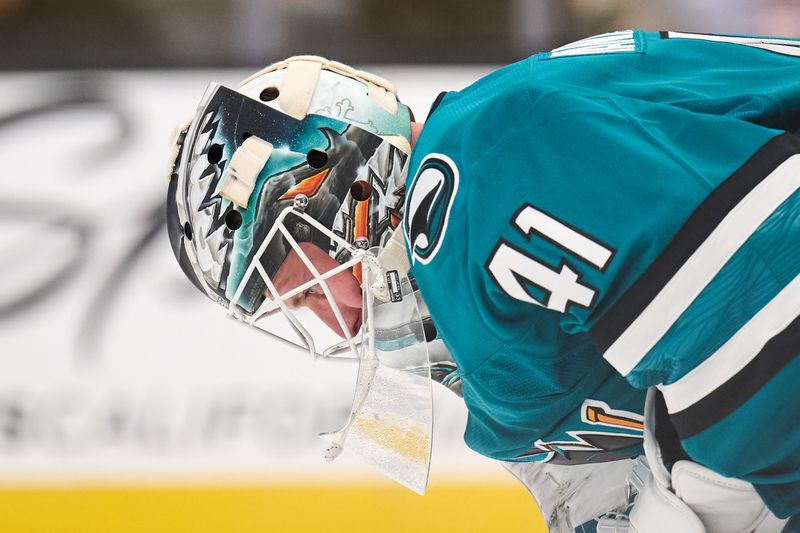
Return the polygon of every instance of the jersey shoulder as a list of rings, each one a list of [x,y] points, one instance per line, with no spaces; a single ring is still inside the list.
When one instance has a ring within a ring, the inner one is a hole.
[[[520,110],[526,109],[530,103],[527,71],[529,59],[500,69],[479,80],[465,89],[446,93],[426,121],[422,132],[414,148],[409,165],[409,176],[415,174],[425,156],[430,153],[445,153],[461,168],[468,166],[492,147],[492,139],[518,121]]]

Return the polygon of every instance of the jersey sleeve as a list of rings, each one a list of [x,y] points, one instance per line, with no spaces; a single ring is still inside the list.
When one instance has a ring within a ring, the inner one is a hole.
[[[483,319],[502,336],[510,335],[519,322],[536,322],[546,309],[558,314],[560,327],[568,333],[589,332],[595,323],[651,264],[705,199],[763,146],[782,132],[730,117],[697,113],[673,106],[632,99],[535,86],[531,87],[531,103],[528,111],[515,119],[515,126],[497,139],[494,148],[464,173],[471,179],[468,202],[469,243],[474,290]],[[487,131],[502,131],[500,120],[487,116]]]
[[[419,144],[424,154],[442,153],[432,171],[422,162],[416,175],[430,177],[430,191],[455,191],[446,226],[430,220],[424,232],[410,228],[410,243],[415,275],[434,319],[461,369],[465,400],[470,410],[467,443],[486,456],[508,459],[528,451],[538,439],[568,439],[561,424],[614,373],[589,334],[594,324],[650,265],[698,205],[761,146],[781,132],[731,117],[697,113],[678,107],[587,91],[565,90],[535,83],[509,97],[494,93],[501,84],[493,82],[480,97],[491,100],[484,106],[469,106],[468,119],[462,119],[454,109],[468,99],[468,94],[446,98]],[[445,212],[445,208],[421,211],[413,201],[422,179],[411,181],[409,212]],[[449,160],[459,172],[433,172]],[[659,367],[643,372],[646,378],[658,377]],[[649,386],[627,376],[635,387]],[[453,116],[453,127],[441,126]],[[457,188],[449,177],[458,175]]]
[[[764,495],[772,493],[772,509],[798,509],[795,495],[780,504],[777,494],[791,494],[800,485],[797,418],[797,332],[798,245],[798,208],[791,205],[800,171],[796,166],[799,139],[781,130],[727,113],[709,113],[668,102],[605,92],[590,87],[558,85],[527,76],[526,90],[507,91],[508,80],[518,80],[518,70],[509,68],[472,91],[446,98],[420,139],[422,153],[441,152],[457,167],[459,180],[445,180],[441,171],[429,171],[425,196],[408,189],[410,198],[430,199],[431,204],[409,202],[413,212],[438,214],[410,233],[411,256],[424,298],[462,372],[464,397],[470,411],[466,441],[483,454],[506,459],[524,454],[540,439],[566,440],[561,425],[612,376],[611,366],[635,388],[665,387],[700,369],[713,368],[676,386],[673,398],[691,399],[692,405],[679,405],[685,416],[682,444],[694,459],[726,475],[750,479]],[[745,332],[751,359],[776,364],[736,378],[740,363],[706,364],[711,357],[786,287],[790,289],[768,315],[781,319],[755,332],[788,331],[775,342]],[[667,291],[624,340],[616,341],[647,309],[674,275],[687,272],[686,281]],[[785,418],[758,417],[758,413],[791,412]],[[742,456],[748,442],[756,442],[754,455]],[[745,432],[736,413],[747,414]]]
[[[623,377],[604,365],[598,365],[593,361],[583,364],[583,368],[592,368],[592,379],[603,378],[594,390],[583,390],[583,381],[579,380],[569,390],[579,391],[582,398],[576,398],[578,406],[565,409],[566,415],[550,428],[526,428],[526,448],[519,450],[506,450],[501,458],[514,462],[541,461],[561,465],[573,465],[605,462],[631,458],[643,454],[643,411],[645,391],[630,386]],[[498,383],[493,373],[508,362],[492,361],[468,380],[468,385],[475,392],[486,383]],[[493,433],[513,437],[514,428],[526,426],[525,421],[532,417],[519,415],[530,407],[532,403],[521,400],[510,415],[517,418],[517,424],[509,424],[494,429]],[[467,441],[472,445],[481,444],[481,430],[486,430],[471,419],[467,429]],[[560,402],[571,399],[569,392],[559,397],[550,397],[536,403],[551,409]],[[527,386],[528,393],[541,388],[541,384],[524,383],[524,373],[519,373],[519,378],[506,376],[506,382],[514,382],[518,379],[522,386]]]
[[[677,106],[694,112],[728,116],[774,128],[795,132],[800,131],[800,85],[796,81],[800,76],[800,39],[713,35],[691,33],[627,31],[589,38],[534,57],[531,61],[531,76],[538,82],[564,87],[572,86],[612,95]]]

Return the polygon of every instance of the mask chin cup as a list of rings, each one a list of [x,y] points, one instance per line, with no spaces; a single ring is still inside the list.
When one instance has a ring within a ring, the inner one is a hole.
[[[411,284],[406,276],[401,275],[397,289],[401,297],[387,300],[377,299],[371,290],[363,291],[364,323],[358,361],[359,365],[355,392],[350,416],[345,426],[338,431],[320,435],[330,443],[324,455],[329,461],[335,459],[345,448],[392,479],[421,495],[425,493],[429,471],[432,446],[433,410],[429,359],[421,318]],[[380,286],[384,273],[373,263],[364,262],[364,287]]]

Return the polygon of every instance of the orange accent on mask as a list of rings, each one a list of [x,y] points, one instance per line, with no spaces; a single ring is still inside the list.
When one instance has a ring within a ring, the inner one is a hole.
[[[363,237],[368,239],[369,205],[371,200],[367,199],[356,204],[353,235],[354,241],[359,238]],[[361,284],[363,282],[361,264],[354,265],[353,274]]]
[[[326,169],[303,180],[281,196],[278,200],[292,199],[301,194],[311,198],[319,189],[329,173],[330,169]]]
[[[397,228],[401,222],[401,217],[391,212],[390,217],[390,224],[392,228],[393,229]]]

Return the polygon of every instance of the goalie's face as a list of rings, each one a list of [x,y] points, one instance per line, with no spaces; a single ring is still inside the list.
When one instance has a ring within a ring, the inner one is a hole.
[[[353,274],[348,270],[337,274],[327,280],[327,284],[336,306],[340,312],[348,332],[343,330],[337,319],[330,301],[318,285],[313,286],[291,298],[286,303],[290,309],[308,309],[328,327],[339,336],[345,338],[355,336],[361,326],[362,316],[362,296],[360,284]],[[310,281],[314,276],[305,266],[297,251],[292,250],[278,269],[273,281],[279,294],[286,294]],[[338,262],[317,246],[311,243],[298,243],[300,250],[319,272],[327,272],[339,266]]]

